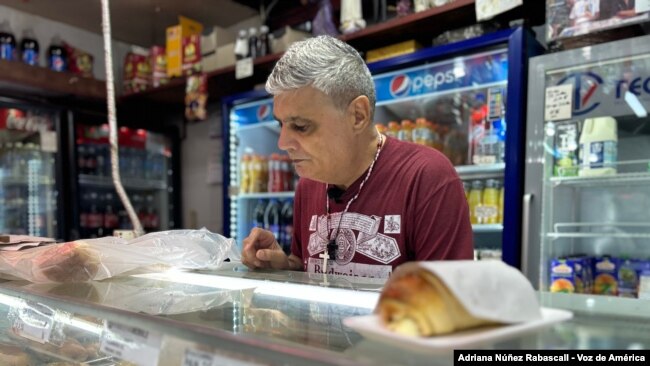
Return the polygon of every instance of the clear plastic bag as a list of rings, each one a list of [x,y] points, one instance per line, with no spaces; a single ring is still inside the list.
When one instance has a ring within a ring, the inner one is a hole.
[[[21,279],[36,283],[63,283],[101,280],[123,274],[160,271],[172,268],[183,269],[217,269],[228,256],[235,256],[233,251],[236,247],[233,240],[211,232],[205,229],[199,230],[175,230],[152,233],[130,240],[111,237],[76,241],[39,247],[16,252],[0,252],[0,277],[10,279]]]

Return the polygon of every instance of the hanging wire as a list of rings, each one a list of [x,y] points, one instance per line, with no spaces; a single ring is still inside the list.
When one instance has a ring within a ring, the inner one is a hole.
[[[113,70],[112,55],[111,32],[109,6],[109,0],[101,0],[102,12],[102,30],[104,45],[104,54],[106,73],[106,89],[108,113],[109,125],[109,138],[111,158],[111,163],[112,177],[115,188],[127,212],[134,229],[135,235],[140,237],[144,232],[141,223],[122,185],[119,169],[117,129]]]

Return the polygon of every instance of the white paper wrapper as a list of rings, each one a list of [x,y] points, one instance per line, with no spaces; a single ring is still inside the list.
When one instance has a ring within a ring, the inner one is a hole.
[[[478,318],[509,324],[531,321],[541,319],[542,315],[536,293],[527,278],[518,270],[500,261],[447,261],[413,262],[402,265],[395,270],[390,278],[389,282],[413,272],[424,269],[435,275],[444,283],[470,314]]]

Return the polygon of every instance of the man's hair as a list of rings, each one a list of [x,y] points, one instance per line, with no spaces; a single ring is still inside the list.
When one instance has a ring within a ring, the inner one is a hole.
[[[273,95],[307,86],[311,86],[329,96],[340,110],[344,111],[352,100],[357,97],[363,95],[369,98],[371,118],[373,118],[376,100],[374,82],[369,70],[364,61],[356,50],[344,42],[329,36],[318,36],[304,41],[293,43],[277,63],[274,68],[266,83],[266,91]]]

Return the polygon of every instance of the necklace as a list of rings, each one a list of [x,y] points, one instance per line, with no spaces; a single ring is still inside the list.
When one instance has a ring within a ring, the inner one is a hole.
[[[345,214],[347,213],[350,206],[358,197],[364,185],[370,176],[383,146],[384,139],[382,134],[379,134],[377,145],[377,150],[375,154],[374,158],[370,166],[366,175],[362,181],[357,192],[348,202],[344,210],[340,215],[335,234],[332,239],[328,242],[327,247],[327,255],[324,261],[326,262],[328,258],[335,258],[335,254],[338,247],[336,240],[338,236],[342,220]],[[329,197],[326,192],[326,206],[327,222],[329,227],[330,217],[330,210]],[[328,184],[326,184],[326,191],[327,193]]]

